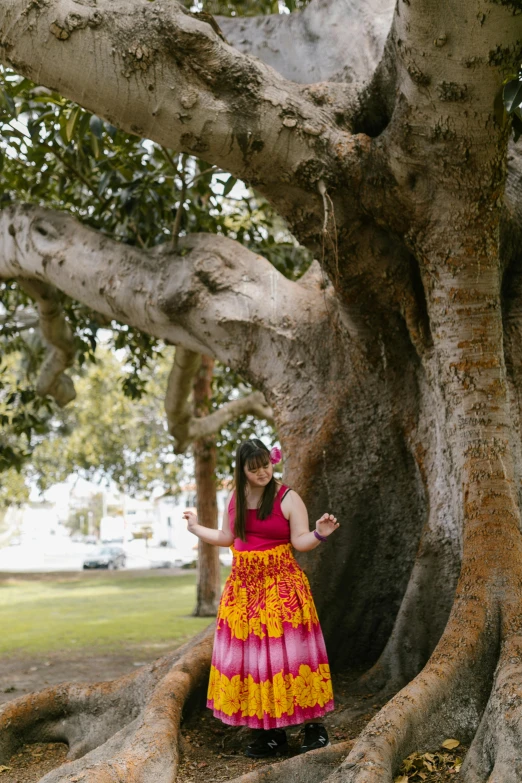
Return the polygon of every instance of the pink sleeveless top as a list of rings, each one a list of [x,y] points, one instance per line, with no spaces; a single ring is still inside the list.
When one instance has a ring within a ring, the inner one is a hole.
[[[289,488],[284,485],[277,492],[271,514],[264,520],[257,519],[257,509],[248,509],[246,523],[246,542],[236,537],[233,546],[238,551],[257,551],[270,549],[290,542],[290,528],[289,521],[284,517],[281,507],[281,502],[284,495]],[[235,507],[235,492],[230,501],[228,509],[231,533],[234,533]]]

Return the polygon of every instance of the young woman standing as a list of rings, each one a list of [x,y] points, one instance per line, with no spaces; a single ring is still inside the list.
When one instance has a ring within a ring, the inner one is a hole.
[[[233,492],[227,501],[221,530],[209,529],[197,523],[197,515],[190,509],[183,513],[189,530],[204,541],[217,546],[231,546],[234,555],[232,569],[224,588],[218,612],[207,705],[221,721],[233,725],[246,725],[260,730],[254,741],[246,747],[246,755],[257,759],[288,752],[285,726],[305,723],[301,753],[328,745],[328,735],[320,718],[334,707],[330,672],[324,641],[307,578],[293,557],[291,546],[301,552],[316,548],[340,526],[334,516],[325,513],[316,523],[315,530],[310,532],[306,507],[297,493],[274,479],[273,465],[280,461],[280,452],[274,448],[271,453],[259,439],[243,442],[237,449]]]

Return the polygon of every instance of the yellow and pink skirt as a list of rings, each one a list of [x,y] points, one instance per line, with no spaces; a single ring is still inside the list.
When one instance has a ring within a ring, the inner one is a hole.
[[[325,644],[307,578],[293,556],[289,543],[264,551],[238,551],[232,547],[234,558],[231,572],[225,584],[219,608],[212,660],[207,705],[220,720],[227,724],[266,729],[298,724],[310,719],[318,719],[334,708],[332,685]]]

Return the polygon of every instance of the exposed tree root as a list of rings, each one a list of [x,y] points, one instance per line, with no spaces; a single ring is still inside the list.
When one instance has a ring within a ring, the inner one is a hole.
[[[178,737],[183,708],[189,696],[204,684],[210,664],[214,627],[213,623],[207,629],[174,653],[142,668],[136,672],[111,682],[92,685],[61,685],[8,702],[0,712],[0,761],[6,761],[24,742],[59,741],[69,744],[68,762],[42,778],[48,783],[84,781],[103,783],[114,781],[161,783],[174,780],[179,758]]]
[[[440,530],[427,527],[423,533],[412,573],[391,635],[377,663],[355,683],[352,689],[353,693],[370,692],[382,696],[395,694],[419,673],[428,660],[442,634],[450,612],[460,564],[458,553],[440,534]]]
[[[522,778],[521,730],[522,718],[522,620],[520,612],[520,587],[522,580],[520,538],[517,532],[511,543],[511,557],[502,576],[479,580],[473,563],[464,565],[451,617],[436,650],[421,673],[384,706],[362,733],[348,757],[328,779],[329,783],[389,783],[403,758],[414,750],[432,749],[450,736],[465,742],[474,738],[462,769],[462,776],[466,783],[518,783]],[[494,531],[492,525],[487,532],[490,536]],[[502,644],[499,658],[499,640]]]
[[[516,633],[504,645],[495,677],[494,685],[480,724],[462,768],[462,773],[466,783],[519,783],[522,777],[522,635]]]
[[[343,761],[353,744],[353,741],[346,741],[329,747],[307,753],[281,762],[277,762],[233,779],[230,783],[319,783],[327,778],[329,773]]]
[[[413,751],[436,746],[447,737],[456,737],[462,740],[471,739],[475,733],[489,694],[498,653],[497,641],[500,633],[498,612],[492,611],[490,602],[471,589],[472,583],[472,570],[463,569],[459,591],[448,626],[435,651],[423,671],[383,707],[362,733],[346,760],[328,779],[329,783],[388,783],[404,757]]]

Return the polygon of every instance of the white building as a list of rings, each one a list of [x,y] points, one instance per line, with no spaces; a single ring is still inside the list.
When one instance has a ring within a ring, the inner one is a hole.
[[[190,556],[197,557],[197,538],[187,531],[187,525],[182,515],[186,508],[196,506],[196,484],[185,484],[177,494],[170,490],[149,499],[139,499],[93,483],[81,480],[76,483],[68,482],[52,487],[41,497],[33,499],[17,511],[17,522],[23,537],[40,534],[45,530],[48,535],[62,532],[68,536],[68,531],[63,525],[72,512],[88,507],[91,496],[103,493],[104,518],[122,524],[117,526],[121,539],[127,543],[135,539],[147,538],[148,546],[165,548],[171,550],[166,556],[170,558],[177,553],[183,555],[185,560]],[[217,493],[219,525],[221,520],[228,491],[222,487]]]

